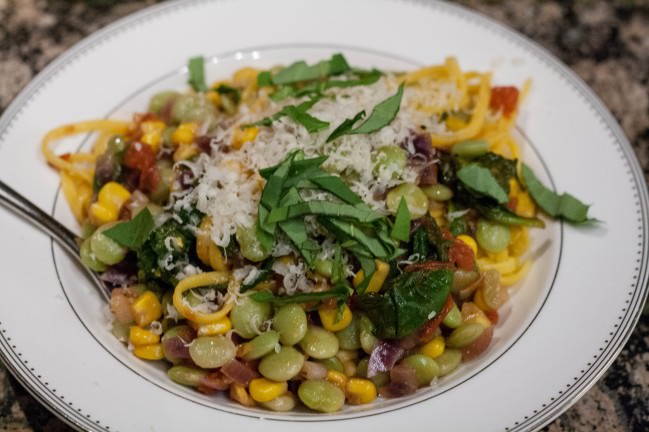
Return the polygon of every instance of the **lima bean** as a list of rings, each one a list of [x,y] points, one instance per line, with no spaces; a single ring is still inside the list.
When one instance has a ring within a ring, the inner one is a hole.
[[[97,229],[90,237],[90,244],[92,252],[98,261],[108,265],[113,265],[122,261],[125,257],[127,253],[127,249],[115,241],[103,234],[103,232],[111,226],[106,225]]]
[[[177,97],[174,101],[171,112],[172,119],[177,123],[192,122],[204,122],[216,116],[216,110],[212,103],[203,94],[185,94]]]
[[[296,404],[295,397],[292,393],[288,392],[270,401],[259,403],[264,407],[273,411],[280,412],[287,412],[293,410]]]
[[[374,175],[381,178],[385,178],[386,176],[391,179],[397,179],[406,167],[407,161],[407,154],[405,150],[400,147],[392,145],[380,147],[375,153],[373,158],[374,166],[373,171]]]
[[[454,329],[460,326],[462,322],[462,317],[460,311],[454,301],[453,306],[443,319],[442,322],[446,327]]]
[[[92,251],[91,247],[90,238],[87,238],[82,244],[80,250],[80,258],[83,264],[87,267],[94,271],[98,272],[102,272],[106,270],[107,266],[103,262],[99,261]]]
[[[250,339],[254,337],[260,333],[260,328],[264,322],[270,319],[271,315],[271,307],[269,303],[263,303],[255,301],[247,296],[242,296],[233,308],[230,314],[230,318],[234,329],[239,335],[245,338]]]
[[[373,332],[374,330],[374,326],[370,319],[363,313],[360,318],[359,333],[359,338],[360,344],[362,348],[367,354],[371,354],[378,341],[376,337]]]
[[[435,185],[423,188],[422,189],[427,196],[431,199],[435,201],[441,202],[450,200],[453,196],[453,191],[445,185],[441,184],[437,184]]]
[[[206,336],[195,339],[191,344],[189,348],[189,353],[192,360],[197,365],[202,368],[208,369],[217,368],[222,366],[236,357],[236,348],[233,342],[225,336],[220,335],[218,336]]]
[[[262,357],[274,350],[280,339],[279,333],[273,330],[265,332],[244,344],[242,349],[244,353],[241,357],[246,360],[254,360]]]
[[[332,333],[318,326],[309,326],[305,335],[299,343],[299,345],[305,353],[311,357],[318,359],[324,359],[332,357],[337,354],[339,347],[339,343],[337,337]]]
[[[167,104],[177,97],[179,93],[175,91],[162,91],[152,96],[149,102],[148,112],[160,114]]]
[[[308,407],[316,411],[328,413],[338,411],[343,407],[345,400],[345,394],[339,387],[332,383],[324,380],[307,380],[302,382],[298,390],[298,395],[301,401]]]
[[[289,346],[282,346],[279,352],[272,352],[263,358],[259,364],[258,369],[263,376],[271,380],[280,382],[290,380],[299,374],[303,366],[305,360],[303,355],[294,348]]]
[[[257,236],[256,225],[251,226],[253,227],[245,227],[241,226],[236,229],[236,239],[240,247],[241,254],[247,259],[254,262],[261,262],[270,256],[271,251],[264,248]]]
[[[442,354],[435,359],[436,362],[439,368],[439,377],[444,376],[450,373],[456,369],[459,365],[461,361],[462,357],[461,351],[456,349],[446,349]]]
[[[485,140],[466,140],[456,144],[452,146],[451,153],[461,157],[470,158],[474,158],[479,156],[485,153],[489,150],[489,143]]]
[[[357,314],[353,314],[352,321],[347,327],[340,331],[335,333],[339,343],[339,348],[346,350],[355,350],[361,348],[359,336],[360,328],[360,321]]]
[[[203,378],[207,376],[208,372],[198,369],[192,367],[182,366],[172,366],[167,372],[167,374],[171,380],[179,384],[194,387],[198,386]]]
[[[336,357],[326,358],[318,361],[322,364],[329,370],[340,372],[342,373],[344,371],[344,367],[342,361]]]
[[[302,307],[296,304],[290,304],[282,306],[278,309],[273,320],[273,328],[280,334],[280,341],[283,345],[290,346],[299,342],[305,335],[308,329],[306,313]]]
[[[433,359],[425,355],[420,354],[416,354],[405,358],[402,363],[414,369],[416,374],[417,379],[419,382],[420,386],[429,385],[432,380],[439,375],[439,367]]]
[[[446,346],[453,348],[461,348],[467,346],[479,338],[486,328],[482,324],[473,322],[474,323],[464,323],[450,334],[446,340]]]
[[[386,205],[388,209],[392,214],[396,214],[402,198],[405,198],[406,203],[412,219],[417,219],[425,215],[428,210],[428,198],[424,192],[417,186],[411,183],[404,183],[389,191],[386,197]]]
[[[496,253],[503,251],[508,246],[511,239],[511,234],[510,229],[508,226],[495,223],[482,219],[480,219],[477,224],[476,235],[476,239],[481,248],[489,252]]]

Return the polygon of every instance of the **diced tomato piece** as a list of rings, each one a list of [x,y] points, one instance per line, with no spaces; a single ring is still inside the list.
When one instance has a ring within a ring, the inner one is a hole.
[[[438,314],[430,320],[423,325],[419,331],[418,335],[421,342],[426,342],[430,340],[444,318],[450,311],[453,307],[454,303],[452,295],[449,294],[446,301],[444,305]]]
[[[501,111],[505,117],[510,117],[516,108],[518,102],[519,90],[513,86],[501,86],[491,88],[490,108],[495,111]]]
[[[125,166],[139,172],[139,179],[138,188],[144,192],[149,192],[154,191],[160,181],[160,174],[157,165],[155,164],[156,158],[154,153],[150,146],[137,142],[133,142],[128,148],[125,153],[123,162]]]
[[[475,257],[472,249],[462,241],[455,239],[448,252],[449,258],[450,261],[455,263],[459,268],[466,271],[470,271],[474,269],[475,263]]]

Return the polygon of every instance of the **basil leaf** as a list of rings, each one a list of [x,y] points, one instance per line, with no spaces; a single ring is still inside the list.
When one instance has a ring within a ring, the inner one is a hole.
[[[456,172],[456,174],[458,179],[465,185],[474,191],[494,199],[501,204],[507,203],[509,199],[506,193],[488,169],[472,163],[465,166]]]
[[[227,96],[231,96],[235,103],[239,103],[241,95],[240,91],[237,89],[230,86],[223,84],[221,84],[215,89],[218,94]]]
[[[344,183],[340,177],[330,175],[310,178],[310,181],[321,189],[334,195],[349,204],[354,205],[363,203],[362,199],[357,195]]]
[[[318,252],[320,251],[320,248],[316,242],[309,238],[305,224],[303,220],[295,219],[292,219],[278,223],[280,228],[287,236],[295,246],[304,258],[309,267],[312,267]]]
[[[446,270],[438,270],[436,271],[416,271],[402,274],[392,279],[380,294],[365,294],[357,296],[357,304],[360,309],[365,312],[375,326],[375,335],[381,339],[405,337],[418,329],[429,320],[431,316],[440,312],[444,305],[449,295],[453,279],[452,271]]]
[[[271,95],[270,94],[270,99],[276,102],[278,102],[295,95],[295,90],[291,87],[287,86],[283,86]]]
[[[307,113],[306,110],[299,109],[299,107],[293,106],[287,106],[283,110],[288,117],[305,127],[309,133],[314,133],[326,129],[329,125],[329,123],[316,118]]]
[[[588,206],[573,196],[567,193],[559,195],[544,186],[538,179],[530,168],[525,164],[522,165],[522,177],[524,184],[531,196],[541,209],[551,216],[556,218],[560,218],[573,223],[581,223],[589,221],[588,214]]]
[[[197,57],[189,58],[188,64],[189,78],[188,82],[195,91],[200,92],[204,92],[208,90],[208,87],[205,81],[204,72],[204,60],[202,56]]]
[[[131,249],[137,249],[141,247],[154,229],[155,225],[152,215],[148,208],[144,208],[130,221],[120,223],[104,231],[103,234],[113,240],[122,245]]]
[[[334,88],[345,88],[364,85],[369,85],[373,84],[379,80],[383,73],[376,69],[372,69],[371,71],[367,72],[356,72],[359,78],[355,79],[343,80],[330,80],[325,83],[325,89]]]
[[[332,298],[339,300],[345,300],[349,295],[349,289],[343,285],[339,285],[327,291],[319,292],[301,293],[288,296],[277,296],[269,291],[263,291],[252,294],[251,297],[254,301],[265,303],[271,303],[275,305],[282,305],[296,303],[305,303],[319,301]]]
[[[352,134],[368,134],[379,130],[392,122],[399,110],[403,94],[403,84],[401,84],[396,94],[387,98],[383,101],[379,103],[374,107],[372,112],[366,120],[357,128],[352,130]]]
[[[474,159],[472,162],[488,169],[501,187],[508,194],[510,190],[509,184],[511,179],[516,177],[516,169],[517,161],[505,158],[492,152],[488,152]]]
[[[376,264],[374,259],[368,258],[361,256],[356,255],[356,257],[360,264],[363,271],[363,279],[360,284],[356,288],[356,292],[359,294],[363,294],[368,287],[370,282],[376,271]]]
[[[329,136],[326,141],[327,143],[332,141],[336,139],[341,136],[345,135],[350,134],[355,124],[361,119],[365,117],[365,111],[361,111],[352,118],[347,119],[342,122]]]
[[[340,218],[348,218],[357,220],[362,223],[370,223],[381,218],[382,216],[370,209],[363,206],[355,206],[347,204],[343,204],[324,201],[310,201],[284,207],[277,207],[272,209],[267,219],[269,223],[274,223],[297,217],[308,215],[315,215],[330,216]]]
[[[312,66],[308,66],[305,61],[298,61],[281,70],[271,78],[274,85],[278,85],[287,84],[304,81],[308,81],[327,77],[331,75],[338,75],[350,70],[350,67],[342,54],[334,54],[330,60],[324,60]]]
[[[273,84],[272,79],[272,75],[270,71],[263,71],[258,74],[257,79],[257,85],[260,87],[270,86]]]
[[[378,238],[374,232],[367,233],[358,226],[350,222],[336,218],[331,218],[319,217],[318,222],[339,238],[346,240],[355,240],[365,251],[360,252],[369,257],[375,257],[385,259],[389,257],[390,253],[382,241]]]
[[[390,236],[394,239],[406,242],[410,241],[409,240],[410,228],[411,217],[404,197],[402,197],[395,217],[395,222]]]

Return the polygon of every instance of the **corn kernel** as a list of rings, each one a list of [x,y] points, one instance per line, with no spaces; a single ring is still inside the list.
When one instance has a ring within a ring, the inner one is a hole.
[[[536,207],[530,196],[528,192],[522,192],[517,195],[516,213],[522,216],[527,217],[534,217],[536,212]]]
[[[160,340],[160,336],[148,330],[146,330],[136,326],[131,326],[129,332],[129,341],[133,346],[138,347],[142,346],[158,344]]]
[[[349,379],[344,373],[333,370],[329,370],[327,373],[326,380],[334,384],[340,388],[344,391],[347,383]]]
[[[333,332],[341,331],[350,325],[352,321],[352,312],[346,304],[342,304],[342,314],[338,320],[339,310],[338,305],[322,305],[317,309],[323,326],[326,330]]]
[[[420,353],[434,359],[440,356],[444,352],[445,348],[445,341],[443,336],[439,335],[434,338],[429,342],[422,346],[420,350]]]
[[[118,217],[118,211],[114,208],[110,208],[100,203],[92,203],[89,210],[89,215],[92,223],[97,226],[116,221]]]
[[[194,327],[197,332],[197,336],[210,336],[224,334],[232,329],[232,324],[230,319],[226,316],[217,321],[207,324],[198,324],[192,323],[192,327]]]
[[[146,121],[141,124],[140,128],[142,132],[142,135],[140,139],[141,142],[150,146],[155,153],[159,149],[162,138],[162,133],[166,126],[164,122],[155,120],[157,121]]]
[[[382,287],[389,272],[389,265],[384,262],[379,260],[375,260],[376,269],[370,280],[370,281],[364,293],[369,293],[378,292]],[[361,269],[355,276],[353,282],[354,286],[357,287],[363,282],[364,278],[364,273]]]
[[[463,129],[468,125],[465,121],[458,117],[454,116],[449,116],[447,120],[446,119],[446,124],[447,128],[451,131],[457,131],[461,129]]]
[[[232,80],[235,86],[240,86],[244,87],[257,82],[257,78],[258,72],[256,69],[249,67],[244,68],[240,69],[233,74]]]
[[[122,185],[116,182],[107,182],[100,190],[98,194],[97,201],[107,207],[112,207],[119,211],[122,206],[131,196],[130,192]]]
[[[131,307],[133,315],[138,326],[142,327],[146,327],[154,321],[159,319],[162,315],[162,306],[156,295],[150,291],[146,291],[136,298]]]
[[[197,124],[192,122],[193,123],[181,123],[172,134],[172,142],[177,145],[185,145],[193,143],[195,138],[196,133],[198,126]]]
[[[266,378],[258,378],[250,381],[249,387],[250,395],[256,402],[268,402],[286,393],[288,388],[286,382],[277,382],[265,379]]]
[[[177,162],[190,159],[195,156],[199,153],[198,149],[195,145],[191,144],[184,145],[180,145],[174,152],[173,157],[174,162]]]
[[[377,390],[375,384],[371,381],[367,379],[357,378],[350,378],[345,387],[345,391],[347,396],[347,402],[354,405],[367,404],[373,401],[377,396]]]
[[[235,383],[230,386],[229,394],[230,398],[238,402],[244,406],[251,407],[255,406],[255,402],[248,393],[245,387]]]
[[[161,344],[153,344],[155,345],[138,346],[134,348],[133,353],[136,357],[146,360],[160,360],[164,358],[164,356]]]
[[[215,91],[211,91],[206,93],[206,97],[214,106],[218,108],[220,103],[220,94]]]
[[[470,247],[473,252],[475,257],[477,257],[478,248],[475,240],[471,237],[467,235],[462,234],[457,237],[457,239],[461,241],[465,244]]]
[[[244,143],[254,140],[259,133],[259,129],[256,127],[250,127],[243,130],[239,129],[235,130],[232,142],[231,147],[235,149],[240,149]]]

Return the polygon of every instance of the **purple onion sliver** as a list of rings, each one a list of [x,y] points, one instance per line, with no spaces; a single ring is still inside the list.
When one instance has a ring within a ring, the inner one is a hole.
[[[367,376],[370,378],[376,375],[380,372],[386,372],[390,370],[402,356],[404,354],[404,350],[387,342],[381,341],[375,346],[369,358]]]

